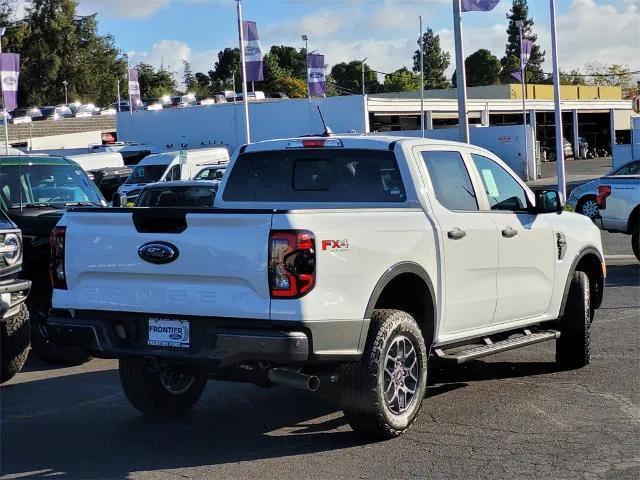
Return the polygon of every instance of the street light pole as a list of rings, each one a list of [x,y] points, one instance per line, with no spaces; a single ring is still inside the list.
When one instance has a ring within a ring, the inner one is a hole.
[[[65,94],[65,105],[68,105],[68,83],[65,79],[62,83],[63,83]]]
[[[2,96],[2,102],[3,118],[5,138],[5,153],[8,157],[9,153],[9,146],[8,123],[8,112],[6,111],[5,96],[3,91]],[[6,27],[0,27],[0,53],[2,53],[1,42],[2,44],[2,38],[6,30]],[[22,200],[20,204],[22,207]],[[22,190],[19,191],[22,192]]]
[[[420,117],[421,133],[423,139],[425,136],[425,129],[424,106],[424,56],[423,33],[422,16],[419,16],[419,22],[420,34],[419,38],[420,60]]]
[[[306,68],[308,72],[309,64],[309,59],[308,40],[309,38],[307,34],[303,34],[301,37],[305,44],[306,64]],[[311,94],[310,89],[309,80],[307,77],[307,87],[308,97],[311,102]]]
[[[520,45],[520,62],[521,78],[522,100],[523,129],[524,131],[524,143],[523,141],[524,149],[523,161],[524,167],[524,175],[526,181],[530,180],[528,162],[528,145],[527,124],[526,101],[526,90],[525,81],[526,83],[525,74],[526,70],[523,55],[524,52],[523,47],[523,32],[524,22],[521,20],[516,21],[516,25],[519,31]]]
[[[562,201],[566,202],[566,191],[565,172],[564,155],[563,134],[562,111],[561,106],[557,41],[556,16],[556,11],[555,0],[550,0],[551,38],[552,36],[552,57],[553,73],[554,93],[555,115],[556,154],[556,162],[558,189],[561,195]]]
[[[365,82],[365,62],[368,58],[369,57],[365,57],[362,61],[362,95],[364,96],[366,95]]]

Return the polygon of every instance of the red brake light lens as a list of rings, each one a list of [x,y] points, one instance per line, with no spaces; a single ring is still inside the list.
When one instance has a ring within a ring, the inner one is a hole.
[[[269,253],[269,284],[272,298],[300,298],[312,290],[315,284],[315,241],[312,233],[307,231],[292,231],[274,231],[270,232]]]
[[[66,227],[60,226],[56,226],[53,230],[50,237],[51,258],[50,261],[50,275],[52,283],[54,289],[67,289],[65,265],[65,245]]]
[[[606,207],[606,198],[611,195],[611,186],[606,185],[605,185],[598,186],[597,204],[600,209],[605,209]]]

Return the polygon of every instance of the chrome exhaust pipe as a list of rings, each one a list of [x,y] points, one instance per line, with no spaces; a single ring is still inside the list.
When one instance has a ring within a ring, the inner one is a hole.
[[[314,375],[308,375],[280,368],[273,368],[268,371],[268,377],[270,381],[277,384],[284,385],[312,392],[316,392],[320,386],[320,379]]]

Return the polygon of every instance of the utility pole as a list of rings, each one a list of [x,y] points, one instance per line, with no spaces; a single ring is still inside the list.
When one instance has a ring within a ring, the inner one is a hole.
[[[68,84],[67,80],[65,80],[61,83],[63,83],[65,95],[65,105],[68,105]]]
[[[551,35],[552,39],[552,57],[553,73],[554,93],[555,115],[556,154],[557,163],[556,167],[557,171],[558,184],[557,188],[561,195],[562,201],[566,203],[566,188],[565,173],[564,154],[563,135],[562,112],[560,94],[559,69],[558,60],[557,35],[556,22],[556,11],[555,0],[550,0]]]
[[[461,24],[461,0],[453,0],[454,30],[455,40],[456,62],[457,95],[458,99],[459,130],[460,142],[469,143],[469,128],[467,110],[466,73],[464,58],[463,39]]]
[[[365,63],[368,58],[369,57],[365,57],[362,61],[362,66],[361,64],[362,70],[362,95],[364,96],[366,95],[365,82]]]
[[[521,20],[516,21],[516,25],[519,31],[520,45],[520,58],[522,101],[523,129],[524,133],[524,152],[523,159],[525,180],[529,181],[528,154],[527,118],[526,107],[526,78],[525,80],[526,67],[523,56],[524,54],[523,39],[524,41],[523,32],[524,22]]]
[[[308,42],[309,38],[307,34],[303,34],[301,37],[305,44],[306,64],[306,68],[308,72],[309,64],[309,57]],[[310,90],[309,79],[307,79],[307,87],[308,97],[311,102],[311,94]]]
[[[422,16],[419,16],[419,24],[420,34],[419,38],[420,60],[420,117],[421,133],[423,139],[425,136],[425,129],[424,106],[424,46],[423,33]]]
[[[251,143],[250,128],[247,85],[246,78],[246,71],[243,28],[242,17],[242,0],[237,0],[237,12],[238,22],[239,44],[241,55],[242,83],[244,109],[246,136],[246,142],[247,144]]]

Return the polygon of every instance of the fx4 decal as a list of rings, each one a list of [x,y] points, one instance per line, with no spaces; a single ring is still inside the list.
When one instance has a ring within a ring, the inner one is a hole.
[[[322,251],[342,251],[349,250],[348,240],[344,239],[342,240],[322,240],[321,245]]]

